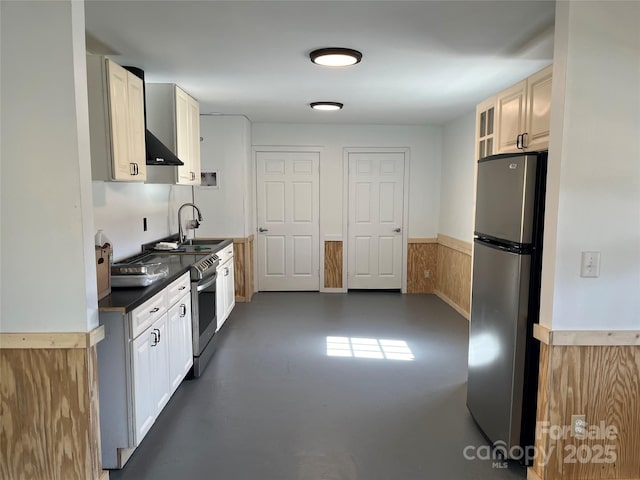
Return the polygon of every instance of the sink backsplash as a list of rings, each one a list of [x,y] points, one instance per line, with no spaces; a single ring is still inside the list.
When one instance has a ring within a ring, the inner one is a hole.
[[[105,182],[92,182],[95,230],[102,229],[112,242],[114,251],[114,262],[140,252],[141,245],[159,239],[177,231],[177,208],[184,203],[192,201],[192,190],[190,186]],[[147,231],[143,231],[143,218],[147,218]]]

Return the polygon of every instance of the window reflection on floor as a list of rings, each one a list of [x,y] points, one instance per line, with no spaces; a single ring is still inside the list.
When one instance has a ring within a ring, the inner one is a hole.
[[[414,360],[415,358],[411,350],[405,341],[401,340],[397,340],[366,338],[328,336],[326,339],[327,351],[327,356],[340,357],[348,357],[391,360],[410,361]]]

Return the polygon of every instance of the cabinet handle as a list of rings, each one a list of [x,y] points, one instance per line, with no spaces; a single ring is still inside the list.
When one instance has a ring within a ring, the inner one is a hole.
[[[224,276],[228,276],[229,274],[229,268],[227,267],[225,267],[224,272]]]
[[[134,163],[130,163],[130,175],[135,176],[136,174],[136,164]]]
[[[152,311],[151,309],[149,313],[155,313],[159,311],[161,309],[158,307],[153,308]]]
[[[180,307],[180,317],[185,317],[186,315],[186,306],[185,304],[181,304]]]
[[[521,143],[522,149],[523,149],[527,148],[527,144],[526,140],[528,135],[528,133],[526,132],[522,134],[522,139]]]
[[[195,172],[190,172],[190,177],[192,178],[190,178],[192,181],[195,180]]]
[[[151,345],[151,347],[155,347],[159,342],[159,336],[156,332],[157,329],[154,329],[151,333],[151,334],[154,338],[153,337],[153,342]]]
[[[182,285],[184,286],[179,287],[178,291],[179,290],[183,290],[186,289],[186,286]]]
[[[516,142],[516,148],[518,149],[522,148],[520,146],[520,141],[521,135],[519,135],[521,134],[517,135]]]
[[[156,329],[153,330],[158,333],[157,334],[158,343],[160,343],[161,338],[161,334],[160,330],[156,328]]]

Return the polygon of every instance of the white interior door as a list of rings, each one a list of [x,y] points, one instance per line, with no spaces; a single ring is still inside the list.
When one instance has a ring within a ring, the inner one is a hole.
[[[348,158],[349,193],[348,244],[348,264],[347,287],[351,289],[402,289],[402,242],[404,187],[404,152],[384,153],[362,153],[350,152]]]
[[[258,289],[262,291],[311,290],[319,290],[319,152],[257,152]]]

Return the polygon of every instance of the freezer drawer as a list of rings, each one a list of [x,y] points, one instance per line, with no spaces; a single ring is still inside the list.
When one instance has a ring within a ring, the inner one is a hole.
[[[530,256],[503,251],[476,240],[474,244],[472,312],[471,313],[467,405],[475,420],[491,442],[503,441],[509,447],[520,444],[527,325]]]
[[[500,155],[480,160],[478,164],[477,183],[476,216],[475,230],[478,235],[488,236],[505,241],[522,244],[528,244],[532,243],[536,189],[536,172],[539,159],[537,155]]]

